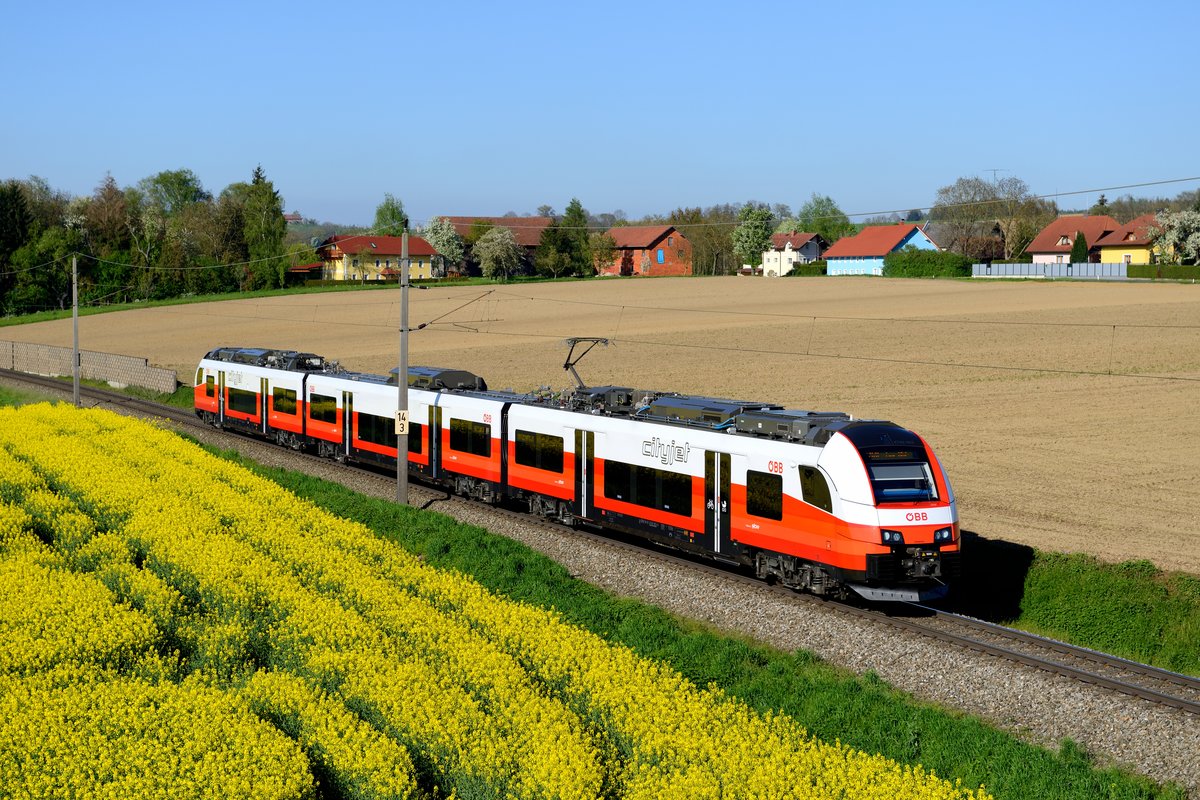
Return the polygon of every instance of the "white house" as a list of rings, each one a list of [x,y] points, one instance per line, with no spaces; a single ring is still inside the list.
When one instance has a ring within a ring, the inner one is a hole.
[[[796,264],[807,264],[819,259],[826,244],[820,234],[791,231],[792,232],[775,234],[771,238],[771,249],[764,251],[762,258],[761,274],[770,277],[783,276],[789,274]]]

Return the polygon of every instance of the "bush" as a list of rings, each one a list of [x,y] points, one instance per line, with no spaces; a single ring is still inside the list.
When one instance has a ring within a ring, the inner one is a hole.
[[[884,277],[966,277],[971,275],[971,260],[960,254],[930,250],[924,250],[909,246],[902,250],[885,255],[883,273]]]
[[[824,259],[805,264],[795,264],[792,270],[784,275],[784,277],[827,275],[827,263]]]
[[[1187,280],[1195,280],[1200,278],[1200,265],[1153,264],[1149,265],[1129,265],[1127,269],[1127,277],[1134,278]]]

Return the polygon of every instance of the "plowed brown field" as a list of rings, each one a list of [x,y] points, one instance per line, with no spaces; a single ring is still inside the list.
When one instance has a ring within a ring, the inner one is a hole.
[[[1066,282],[973,282],[850,278],[798,279],[713,278],[603,281],[487,287],[440,287],[411,293],[411,325],[434,322],[410,337],[410,363],[465,368],[484,376],[493,388],[567,387],[571,382],[562,370],[566,336],[610,336],[614,345],[593,350],[578,367],[587,382],[779,402],[792,408],[848,411],[858,417],[887,418],[923,434],[942,459],[957,493],[963,527],[983,535],[1052,550],[1092,553],[1106,560],[1149,559],[1164,568],[1200,572],[1200,286]],[[303,295],[129,311],[80,319],[82,348],[143,356],[156,365],[174,368],[186,383],[203,353],[218,345],[279,347],[317,352],[355,370],[386,372],[398,363],[399,290]],[[71,322],[67,320],[5,329],[0,338],[70,346]]]

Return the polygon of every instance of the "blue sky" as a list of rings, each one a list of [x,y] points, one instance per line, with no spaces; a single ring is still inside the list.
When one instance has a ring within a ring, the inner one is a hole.
[[[544,202],[562,211],[573,196],[593,213],[622,209],[629,217],[749,199],[800,206],[814,192],[830,195],[850,215],[930,206],[938,188],[966,175],[1022,177],[1036,193],[1061,193],[1200,175],[1195,43],[1200,5],[1190,0],[1155,4],[1018,2],[633,3],[311,2],[43,2],[10,4],[0,62],[7,112],[0,128],[0,179],[37,175],[71,194],[90,194],[109,171],[123,187],[163,170],[190,168],[213,194],[261,166],[284,198],[286,210],[341,224],[367,224],[386,192],[398,196],[416,222],[438,214],[531,213]],[[1166,195],[1200,187],[1195,181],[1131,190],[1134,195]],[[1064,207],[1090,205],[1093,194],[1059,199]]]

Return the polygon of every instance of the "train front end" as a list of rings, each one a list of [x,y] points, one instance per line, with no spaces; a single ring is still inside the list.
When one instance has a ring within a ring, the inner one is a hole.
[[[828,440],[819,462],[835,479],[843,516],[862,558],[858,569],[844,575],[848,587],[867,600],[922,602],[942,598],[961,571],[961,537],[955,499],[948,479],[933,451],[918,434],[889,422],[866,421],[847,424]]]

